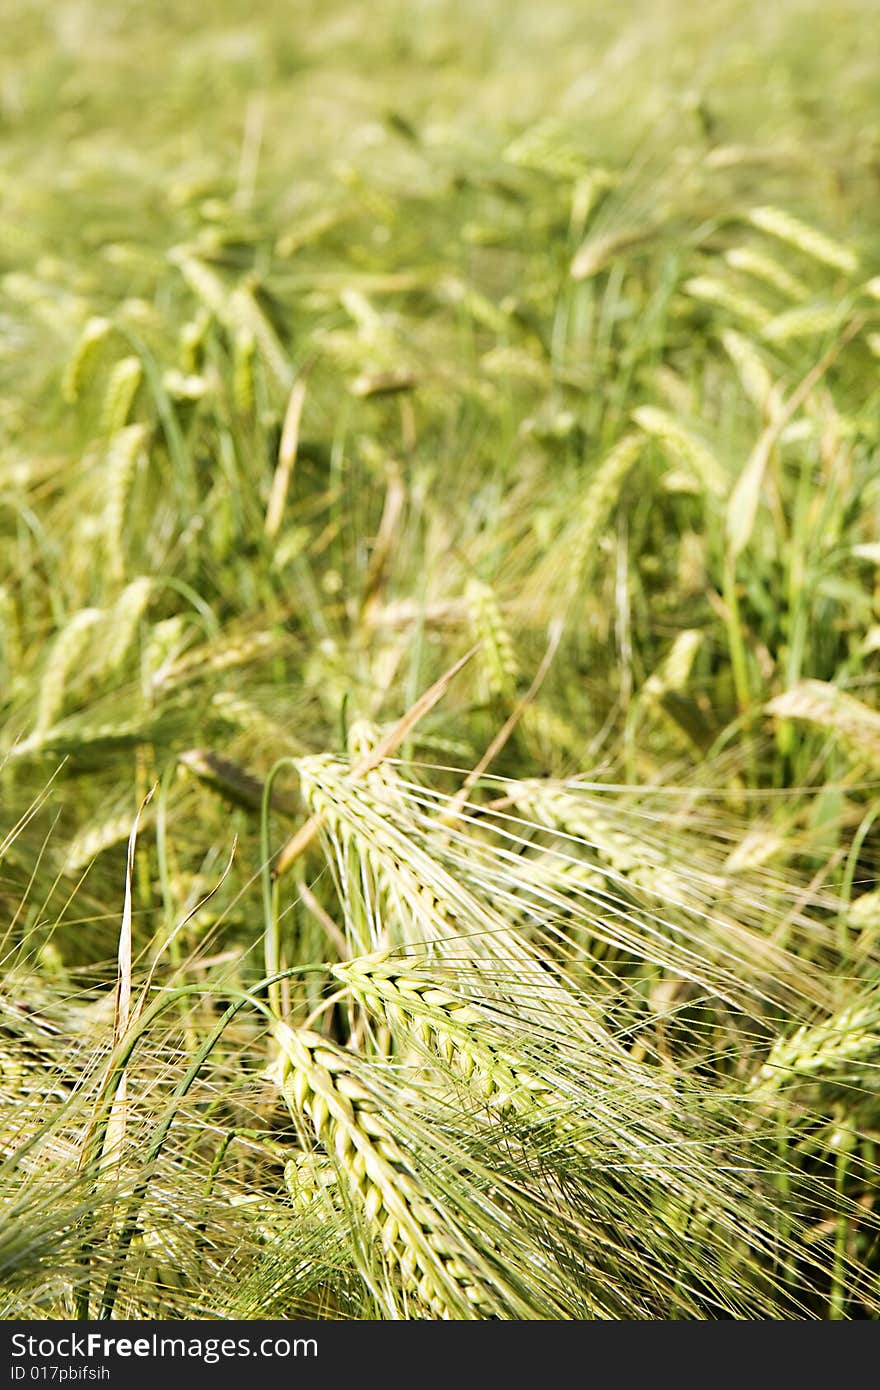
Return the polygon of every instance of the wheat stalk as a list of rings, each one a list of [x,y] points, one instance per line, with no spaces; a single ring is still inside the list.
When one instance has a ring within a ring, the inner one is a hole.
[[[767,712],[777,717],[802,719],[828,729],[841,736],[870,764],[880,767],[880,714],[859,700],[841,690],[831,682],[809,679],[802,682],[767,703]]]
[[[363,784],[375,799],[377,804],[385,804],[399,812],[404,811],[407,803],[407,794],[405,784],[391,761],[385,757],[374,763],[373,756],[382,745],[388,731],[370,720],[362,718],[353,721],[348,730],[346,740],[347,752],[355,765],[366,765],[362,777]]]
[[[57,718],[63,708],[69,675],[80,657],[92,631],[104,616],[99,608],[89,607],[76,612],[56,638],[44,670],[38,694],[35,733],[38,737],[46,734]]]
[[[192,291],[210,313],[223,324],[228,310],[228,293],[222,280],[200,259],[185,248],[176,247],[169,254],[169,259],[179,270]]]
[[[127,839],[131,831],[131,811],[126,811],[90,825],[69,841],[64,860],[65,872],[74,873],[87,866],[105,850],[114,846]]]
[[[228,315],[235,332],[252,334],[271,375],[282,392],[289,393],[293,384],[293,372],[288,358],[271,324],[257,303],[251,290],[240,285],[230,294]]]
[[[143,665],[152,685],[157,688],[163,684],[164,673],[170,669],[179,656],[186,635],[186,620],[180,613],[171,617],[153,623],[145,637],[144,646]]]
[[[560,123],[553,118],[543,118],[517,136],[503,151],[503,158],[508,162],[520,167],[544,171],[561,179],[575,180],[587,174],[588,165],[584,154],[566,136]]]
[[[679,692],[685,689],[688,683],[693,665],[703,641],[703,633],[696,629],[686,629],[677,635],[670,650],[660,665],[645,682],[642,688],[642,694],[650,700],[659,700],[668,692]]]
[[[725,255],[725,260],[732,268],[750,276],[768,285],[786,297],[796,302],[806,299],[810,292],[809,287],[782,267],[775,259],[751,247],[730,249]]]
[[[9,752],[9,757],[22,758],[49,752],[60,754],[78,750],[83,747],[104,744],[124,744],[140,742],[149,736],[151,725],[142,718],[133,717],[129,719],[99,719],[87,713],[69,717],[44,729],[37,730],[33,735],[14,744]]]
[[[257,737],[269,747],[294,754],[302,754],[305,750],[303,743],[288,727],[264,712],[257,704],[236,692],[219,690],[211,698],[211,704],[225,720],[242,730]]]
[[[179,331],[179,363],[182,371],[188,375],[199,372],[202,363],[203,349],[212,317],[207,309],[201,307],[195,318],[184,323]]]
[[[271,631],[259,630],[251,633],[229,634],[164,661],[153,676],[153,684],[156,689],[170,690],[193,679],[241,666],[269,655],[278,640]]]
[[[822,264],[847,274],[853,274],[857,271],[859,262],[854,252],[785,211],[769,206],[753,208],[747,216],[752,225],[782,241]]]
[[[683,287],[687,294],[697,300],[725,310],[754,328],[761,328],[769,321],[770,313],[762,304],[714,276],[701,275],[689,278]]]
[[[61,390],[63,398],[69,403],[74,403],[93,378],[100,350],[113,330],[113,322],[102,316],[93,316],[88,319],[84,327],[62,377]]]
[[[570,603],[583,579],[594,569],[598,541],[608,523],[609,517],[619,497],[622,484],[638,459],[644,447],[644,437],[634,431],[622,437],[601,460],[575,507],[575,516],[567,521],[560,542],[560,549],[566,556],[566,564],[561,566],[555,554],[551,564],[542,565],[531,587],[542,599],[548,591],[556,591],[562,581]],[[536,707],[532,706],[529,717],[536,718]]]
[[[622,437],[601,461],[589,483],[578,508],[579,512],[571,557],[572,574],[580,572],[593,551],[597,540],[604,528],[624,480],[642,452],[643,442],[637,434],[630,433]]]
[[[769,1097],[784,1086],[804,1080],[834,1079],[840,1081],[857,1076],[876,1065],[875,1059],[880,1053],[880,1012],[875,1001],[864,1004],[857,1004],[818,1024],[802,1025],[792,1033],[775,1041],[765,1061],[750,1083],[752,1092]]]
[[[632,831],[597,808],[593,798],[576,795],[565,784],[527,780],[506,784],[510,800],[541,824],[566,836],[570,856],[589,848],[607,882],[598,896],[588,888],[578,889],[576,901],[547,889],[548,897],[566,911],[576,910],[592,935],[606,944],[655,962],[662,970],[715,992],[742,1009],[746,999],[756,1002],[783,998],[827,1007],[831,996],[822,971],[767,934],[764,922],[764,889],[737,882],[736,913],[730,911],[734,883],[719,862],[702,863],[696,843],[689,848],[677,838],[673,854],[634,823]],[[757,914],[752,926],[743,908],[749,901]],[[654,818],[642,815],[641,824]]]
[[[807,337],[823,335],[841,327],[847,315],[847,305],[843,303],[814,303],[795,308],[778,315],[764,325],[760,335],[765,341],[774,344],[781,344]]]
[[[729,480],[722,466],[707,445],[673,416],[657,407],[645,406],[633,411],[633,419],[646,433],[654,438],[676,463],[682,464],[698,478],[707,491],[717,496],[724,496],[729,489]]]
[[[329,755],[316,755],[297,761],[302,795],[322,824],[339,842],[339,861],[346,891],[353,855],[358,891],[363,891],[364,867],[370,868],[379,891],[381,912],[349,922],[355,952],[384,949],[392,945],[461,942],[472,956],[493,963],[485,979],[486,995],[501,1001],[516,999],[518,1009],[540,1016],[543,1009],[552,1008],[575,1019],[580,1030],[600,1036],[604,1047],[613,1046],[610,1038],[589,1013],[582,998],[573,998],[562,976],[494,905],[476,896],[461,878],[452,874],[432,851],[430,834],[435,825],[421,837],[396,813],[384,789],[378,794],[360,777],[355,781],[346,765]]]
[[[478,656],[486,698],[500,697],[509,700],[514,696],[519,673],[512,637],[505,623],[492,587],[472,578],[467,585],[465,598],[468,607],[474,642],[481,643]]]
[[[775,383],[761,355],[752,340],[732,329],[725,329],[721,335],[721,340],[737,371],[745,394],[764,416],[771,419],[781,411],[783,403],[782,391]]]
[[[560,1153],[580,1156],[595,1169],[594,1181],[614,1190],[614,1174],[622,1167],[632,1185],[630,1201],[643,1183],[643,1200],[673,1228],[684,1210],[690,1212],[696,1235],[696,1210],[711,1189],[717,1240],[723,1230],[736,1244],[750,1215],[739,1205],[743,1194],[714,1170],[710,1144],[703,1155],[687,1141],[685,1116],[677,1113],[682,1100],[655,1069],[596,1047],[593,1051],[589,1084],[577,1077],[575,1105],[563,1031],[544,1049],[537,1066],[529,1065],[529,1053],[511,1033],[512,1019],[454,993],[417,969],[420,961],[378,953],[334,965],[331,971],[369,1011],[386,1019],[397,1038],[412,1039],[457,1073],[478,1100],[465,1106],[470,1114],[484,1107],[500,1114],[509,1113],[541,1136],[540,1149],[548,1156],[556,1145]],[[607,1211],[584,1228],[596,1249],[619,1249],[615,1215]],[[689,1162],[686,1170],[672,1158],[681,1144],[688,1146]],[[758,1221],[754,1238],[761,1239]]]
[[[334,1158],[338,1178],[364,1222],[375,1234],[387,1259],[397,1271],[404,1288],[435,1318],[500,1316],[502,1308],[471,1253],[456,1236],[422,1184],[411,1160],[397,1142],[378,1101],[359,1076],[354,1054],[347,1054],[320,1035],[304,1030],[295,1031],[278,1021],[272,1029],[281,1051],[273,1071],[295,1120]]]
[[[105,459],[105,476],[106,498],[104,506],[103,531],[108,563],[114,578],[121,579],[125,570],[125,554],[123,541],[126,531],[126,514],[138,464],[144,454],[148,436],[147,426],[134,423],[119,430],[109,439]]]
[[[140,625],[154,592],[154,581],[148,576],[139,576],[126,585],[105,617],[97,646],[99,669],[103,675],[113,674],[122,666],[136,638]]]
[[[331,972],[370,1010],[384,1012],[393,1030],[401,1036],[414,1035],[422,1046],[431,1048],[444,1062],[452,1065],[496,1107],[535,1117],[538,1095],[550,1104],[555,1098],[551,1086],[528,1071],[512,1052],[508,1053],[486,1040],[486,1028],[490,1015],[467,999],[457,997],[427,976],[416,974],[414,958],[399,959],[382,952],[334,965]]]
[[[617,257],[619,253],[647,240],[652,236],[655,229],[649,225],[619,229],[590,235],[581,246],[573,259],[570,270],[571,279],[581,281],[589,279],[596,275]]]
[[[143,368],[139,357],[130,354],[117,362],[111,371],[105,390],[100,412],[99,429],[103,435],[112,435],[125,426],[134,400],[143,378]]]
[[[338,1168],[328,1155],[309,1150],[297,1154],[285,1162],[284,1173],[286,1187],[295,1211],[301,1216],[315,1216],[319,1219],[325,1214],[328,1200],[335,1209],[340,1203]]]
[[[250,337],[256,343],[271,374],[282,391],[289,393],[293,380],[290,364],[274,330],[247,286],[241,284],[230,292],[219,276],[187,248],[177,247],[170,254],[170,259],[178,268],[191,289],[202,303],[230,334],[234,342],[239,336]]]

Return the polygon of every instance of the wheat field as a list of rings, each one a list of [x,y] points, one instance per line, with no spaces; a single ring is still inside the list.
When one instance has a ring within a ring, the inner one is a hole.
[[[880,826],[880,376],[880,111],[873,0],[679,2],[388,0],[285,3],[23,0],[5,16],[0,88],[0,1309],[4,1319],[866,1320],[880,1316]]]

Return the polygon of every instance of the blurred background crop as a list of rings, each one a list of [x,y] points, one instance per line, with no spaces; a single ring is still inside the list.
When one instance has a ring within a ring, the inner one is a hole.
[[[880,339],[880,115],[876,2],[423,1],[19,3],[5,5],[0,80],[0,1078],[0,1278],[6,1316],[606,1317],[875,1317],[879,1306],[876,1177],[880,897],[875,802],[880,759],[880,475],[877,470]],[[366,1178],[352,1152],[379,1139],[385,1147]],[[326,1103],[350,1067],[348,1120]],[[470,659],[427,702],[415,703],[474,646]]]

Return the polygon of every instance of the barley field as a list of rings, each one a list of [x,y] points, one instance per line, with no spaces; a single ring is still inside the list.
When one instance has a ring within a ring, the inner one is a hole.
[[[866,1320],[880,1316],[880,409],[880,80],[874,0],[707,1],[489,0],[216,0],[18,0],[3,13],[0,110],[0,1315],[6,1319]]]

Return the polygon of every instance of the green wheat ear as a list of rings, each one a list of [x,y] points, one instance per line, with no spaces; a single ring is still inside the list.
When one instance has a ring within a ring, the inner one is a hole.
[[[472,1256],[454,1236],[422,1185],[410,1159],[397,1143],[377,1101],[359,1077],[355,1058],[317,1034],[276,1023],[273,1032],[281,1053],[273,1071],[295,1120],[304,1128],[306,1138],[322,1144],[360,1217],[373,1233],[386,1259],[396,1270],[406,1290],[421,1304],[427,1315],[440,1318],[503,1315],[501,1307]]]
[[[513,698],[519,673],[512,637],[505,623],[494,593],[490,586],[472,578],[467,585],[466,596],[474,639],[481,644],[478,656],[486,698],[501,697],[509,700]]]
[[[104,511],[104,539],[109,570],[115,579],[123,579],[126,568],[126,547],[128,507],[138,468],[145,458],[149,432],[144,424],[131,424],[118,429],[110,438],[107,445],[104,464],[106,483]]]
[[[58,720],[64,704],[69,677],[103,616],[101,610],[90,606],[77,612],[60,631],[54,642],[44,670],[39,690],[35,728],[36,735],[44,734]]]
[[[136,356],[126,356],[116,363],[109,376],[101,407],[99,426],[101,434],[111,436],[126,426],[133,403],[143,379],[143,369],[140,359]]]
[[[729,487],[729,479],[723,467],[707,444],[691,430],[667,412],[652,406],[643,406],[634,411],[633,419],[648,435],[656,439],[660,445],[673,461],[692,471],[710,494],[724,497]]]
[[[73,353],[66,366],[61,385],[62,397],[69,403],[75,403],[81,394],[93,381],[98,359],[103,347],[113,330],[113,322],[102,316],[93,316],[86,322]]]
[[[850,275],[855,274],[858,268],[858,258],[852,250],[787,212],[775,207],[765,206],[752,209],[747,218],[754,226],[823,265]]]

